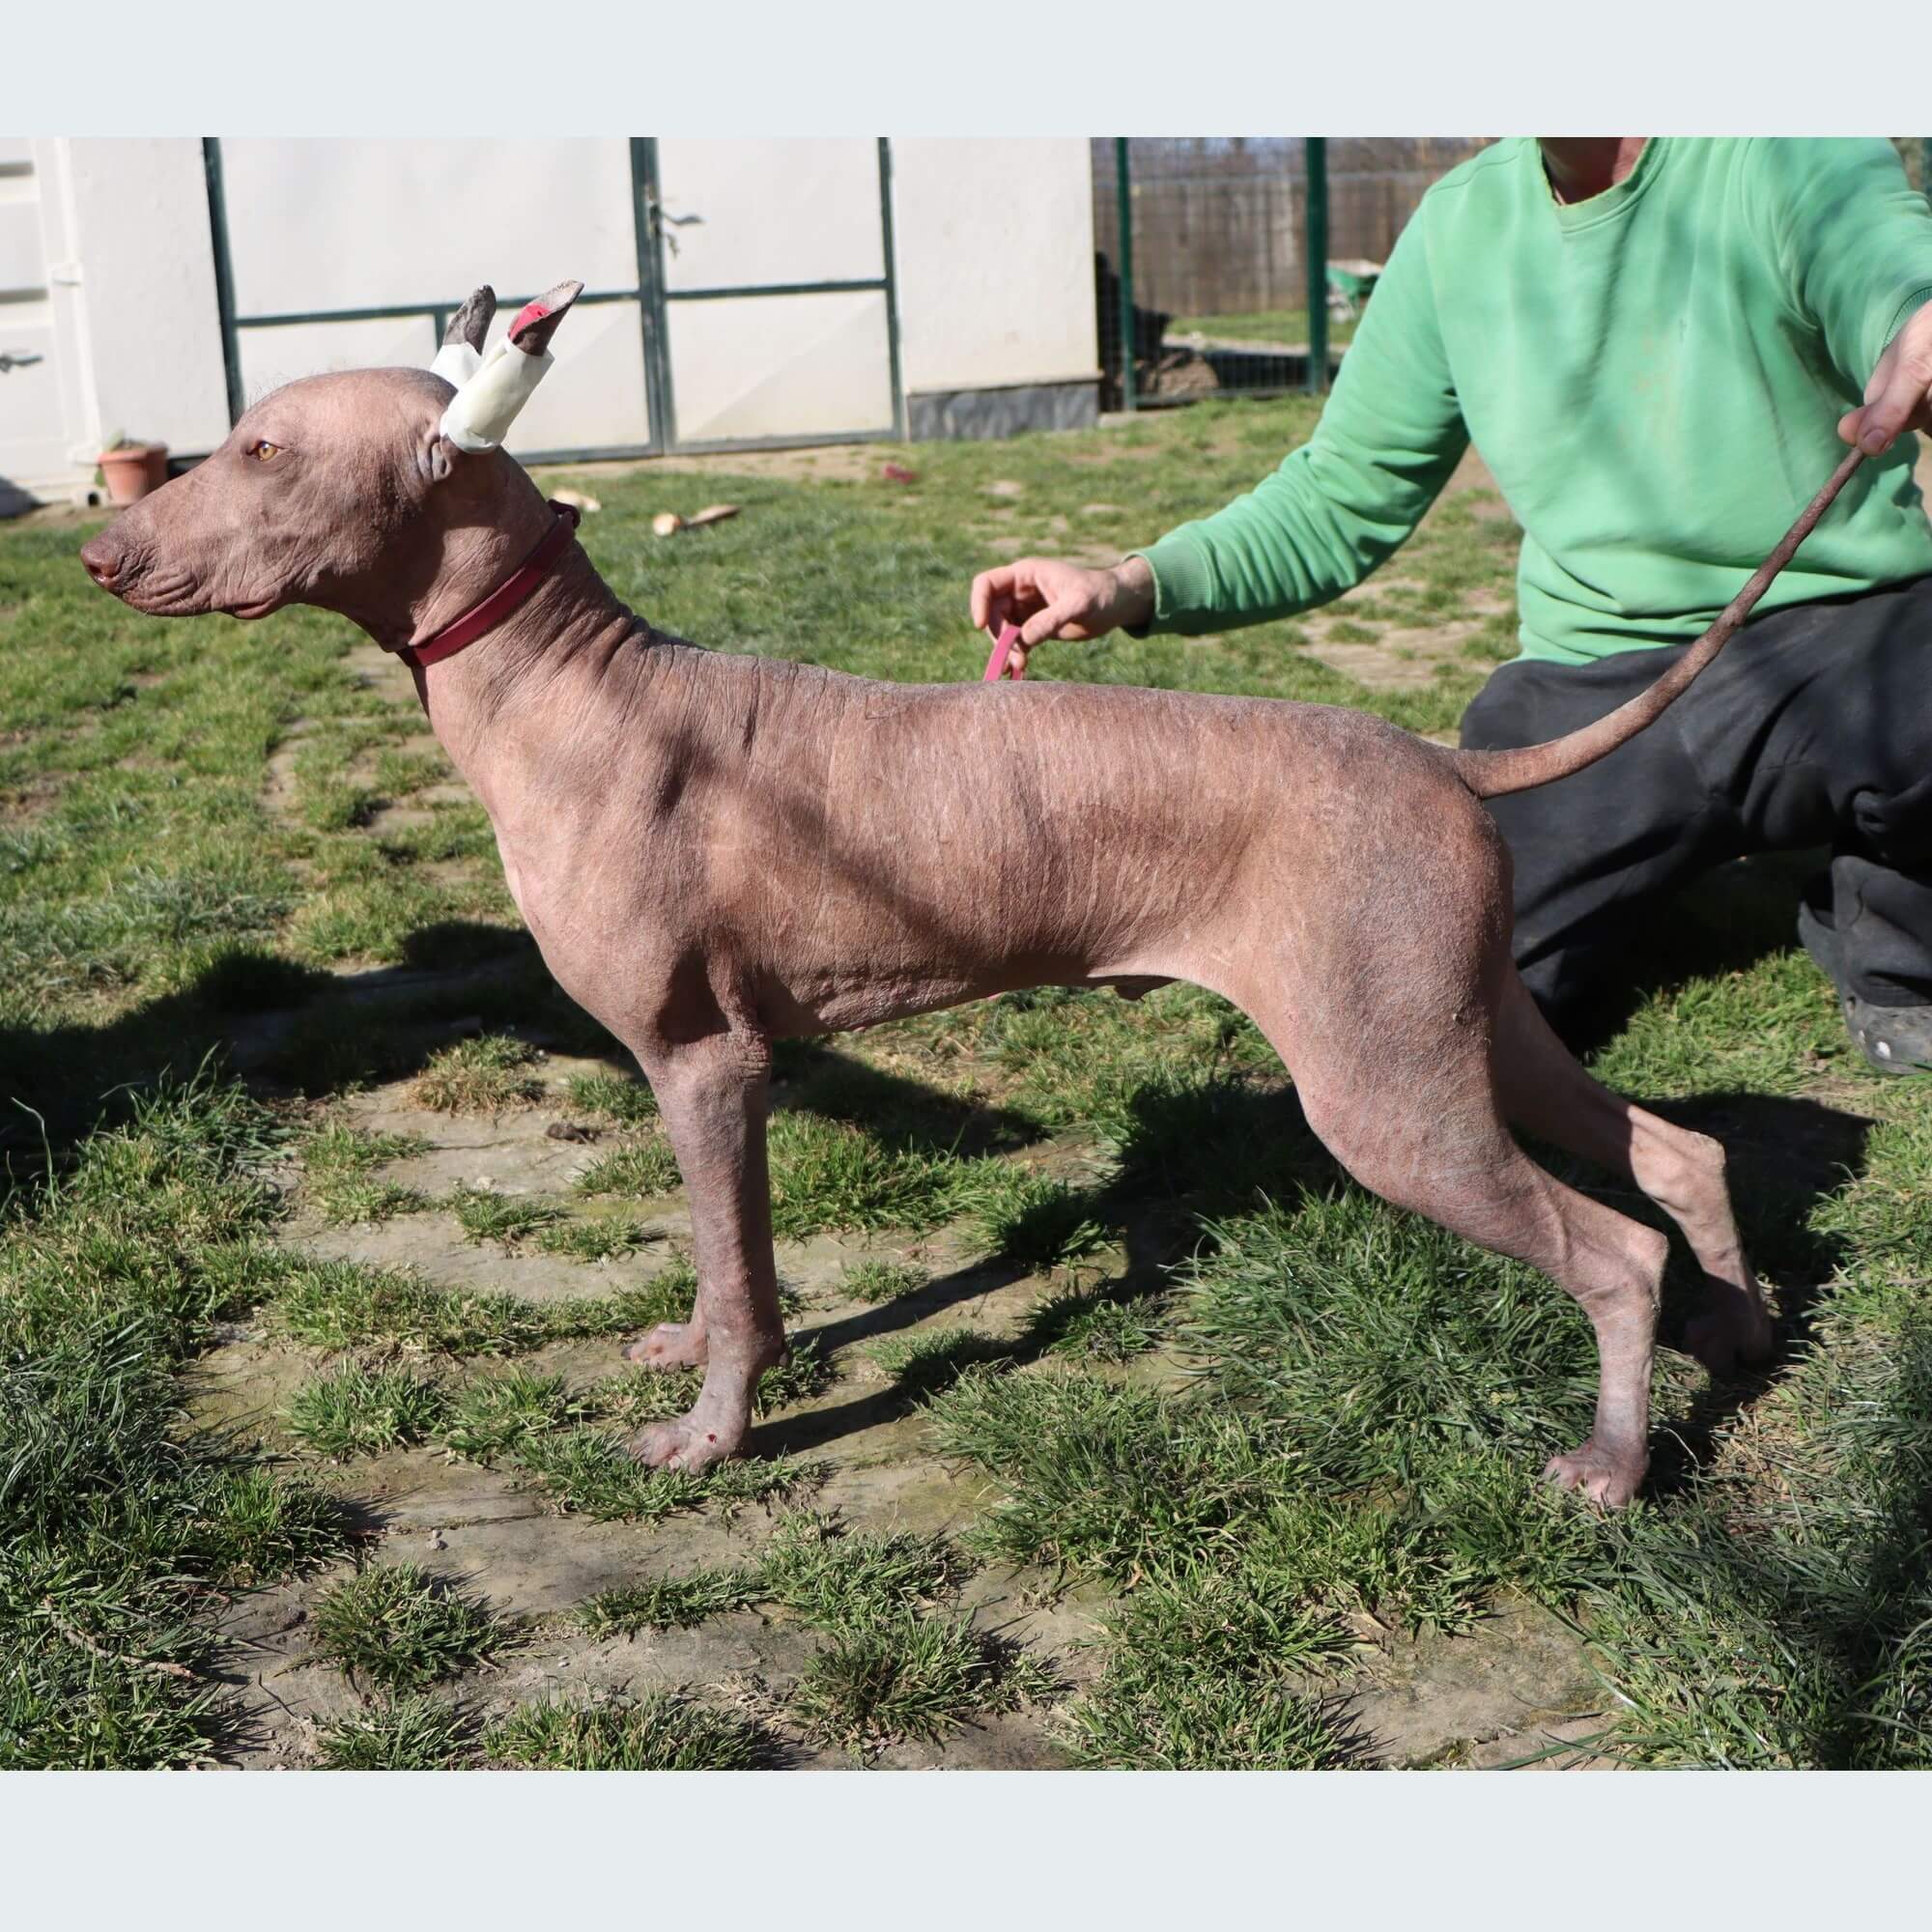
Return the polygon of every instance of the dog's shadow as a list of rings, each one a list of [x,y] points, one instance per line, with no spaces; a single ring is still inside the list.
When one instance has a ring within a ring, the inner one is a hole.
[[[1712,1379],[1695,1393],[1687,1410],[1656,1437],[1649,1486],[1653,1495],[1667,1495],[1683,1488],[1712,1457],[1719,1434],[1784,1376],[1812,1342],[1821,1293],[1850,1256],[1844,1237],[1818,1228],[1819,1208],[1862,1174],[1872,1119],[1809,1099],[1747,1093],[1714,1093],[1687,1100],[1654,1103],[1653,1112],[1719,1140],[1726,1150],[1731,1194],[1747,1260],[1772,1292],[1777,1315],[1771,1359]],[[1702,1293],[1701,1275],[1667,1221],[1652,1210],[1642,1217],[1673,1234],[1672,1263],[1666,1277],[1662,1334],[1667,1346],[1681,1346],[1683,1325]]]
[[[1075,1211],[1096,1222],[1122,1258],[1085,1287],[1088,1303],[1156,1300],[1171,1293],[1177,1265],[1202,1254],[1216,1216],[1250,1211],[1263,1197],[1279,1203],[1354,1185],[1307,1128],[1293,1090],[1229,1080],[1180,1092],[1150,1087],[1133,1102],[1133,1122],[1111,1176],[1079,1192]],[[1870,1120],[1814,1100],[1726,1090],[1653,1105],[1653,1112],[1720,1140],[1727,1148],[1732,1194],[1747,1255],[1775,1295],[1779,1317],[1772,1360],[1700,1386],[1685,1411],[1658,1434],[1650,1489],[1654,1496],[1674,1492],[1710,1460],[1721,1431],[1776,1382],[1810,1342],[1820,1292],[1847,1257],[1841,1238],[1815,1226],[1819,1207],[1861,1175]],[[768,1421],[753,1435],[758,1453],[802,1453],[894,1419],[980,1361],[1018,1367],[1037,1361],[1061,1341],[1054,1323],[1035,1314],[1012,1339],[962,1338],[952,1354],[852,1400]],[[880,1343],[1015,1285],[1037,1271],[1023,1263],[995,1256],[960,1266],[884,1305],[841,1313],[809,1331],[826,1355]],[[1702,1276],[1673,1222],[1626,1182],[1537,1147],[1530,1151],[1567,1181],[1664,1233],[1671,1241],[1660,1339],[1676,1350],[1702,1295]],[[1550,1320],[1568,1318],[1558,1289],[1550,1285]]]
[[[1104,1177],[1070,1191],[1046,1210],[1062,1226],[1093,1222],[1112,1252],[1108,1264],[1059,1269],[1037,1260],[1041,1231],[1023,1215],[1010,1237],[1022,1255],[993,1255],[966,1263],[882,1305],[841,1313],[807,1331],[825,1356],[884,1342],[1031,1278],[1051,1281],[1014,1337],[962,1336],[949,1351],[852,1400],[771,1420],[753,1433],[753,1453],[801,1453],[894,1420],[980,1362],[1025,1367],[1065,1345],[1070,1315],[1105,1304],[1153,1303],[1170,1293],[1176,1266],[1203,1251],[1206,1218],[1252,1209],[1259,1198],[1293,1199],[1302,1190],[1342,1184],[1341,1171],[1306,1125],[1296,1094],[1285,1083],[1209,1076],[1191,1086],[1151,1082],[1127,1101],[1124,1125]]]
[[[47,1150],[61,1156],[128,1095],[168,1076],[184,1081],[210,1062],[268,1093],[323,1096],[362,1082],[414,1073],[459,1029],[529,1023],[596,1051],[615,1044],[555,987],[526,933],[458,920],[412,931],[395,964],[338,974],[246,946],[229,948],[171,990],[130,1006],[104,1022],[0,1025],[0,1160],[30,1166]]]
[[[219,960],[187,984],[104,1024],[0,1030],[9,1094],[25,1103],[0,1125],[0,1151],[28,1166],[42,1157],[41,1130],[58,1152],[92,1125],[106,1092],[149,1083],[165,1066],[185,1075],[211,1050],[267,1088],[324,1094],[355,1080],[401,1078],[421,1067],[457,1028],[501,1028],[627,1066],[623,1048],[556,988],[526,934],[453,921],[412,933],[398,964],[346,976],[313,971],[266,955]],[[1201,1249],[1204,1219],[1249,1209],[1261,1194],[1278,1202],[1345,1184],[1345,1178],[1306,1126],[1292,1087],[1213,1075],[1177,1088],[1151,1084],[1133,1098],[1108,1178],[1076,1191],[1068,1212],[1094,1220],[1123,1259],[1093,1286],[1096,1297],[1127,1302],[1167,1293],[1175,1264]],[[1747,1251],[1776,1291],[1781,1312],[1777,1356],[1765,1367],[1708,1386],[1660,1442],[1652,1487],[1668,1491],[1708,1459],[1715,1435],[1771,1384],[1808,1338],[1816,1293],[1842,1258],[1835,1240],[1811,1229],[1814,1208],[1862,1169],[1867,1120],[1813,1101],[1728,1091],[1654,1108],[1724,1143]],[[969,1155],[1020,1151],[1044,1137],[1039,1124],[1018,1110],[975,1104],[822,1043],[795,1042],[781,1050],[773,1101],[858,1123],[894,1150]],[[1800,861],[1790,859],[1720,881],[1700,921],[1654,923],[1668,933],[1620,996],[1628,1005],[1692,973],[1741,967],[1785,945]],[[996,1256],[955,1268],[900,1300],[839,1317],[817,1331],[827,1350],[876,1343],[1038,1272],[1023,1261]],[[762,1438],[794,1450],[828,1442],[905,1409],[909,1390],[891,1384],[850,1403],[763,1424]],[[1673,1235],[1663,1338],[1677,1340],[1697,1277],[1667,1221],[1627,1186],[1536,1150],[1569,1180]],[[1037,1323],[997,1354],[1016,1363],[1038,1359],[1058,1338]]]

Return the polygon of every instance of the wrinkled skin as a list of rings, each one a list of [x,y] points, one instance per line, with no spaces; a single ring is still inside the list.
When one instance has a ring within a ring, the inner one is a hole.
[[[772,1039],[840,1031],[1026,986],[1197,982],[1252,1015],[1293,1073],[1311,1126],[1360,1182],[1486,1246],[1544,1267],[1586,1309],[1600,1341],[1602,1378],[1594,1433],[1548,1473],[1604,1505],[1628,1502],[1643,1477],[1662,1236],[1562,1185],[1518,1149],[1512,1123],[1630,1178],[1678,1222],[1707,1273],[1710,1298],[1690,1341],[1715,1370],[1765,1352],[1770,1325],[1738,1241],[1718,1145],[1646,1114],[1595,1084],[1548,1030],[1510,965],[1508,857],[1454,754],[1356,712],[1275,701],[1052,684],[900,687],[772,660],[706,652],[662,636],[617,602],[576,545],[531,598],[477,644],[413,674],[432,726],[490,813],[514,898],[560,985],[632,1048],[656,1093],[691,1198],[699,1286],[691,1321],[653,1330],[632,1358],[706,1369],[695,1408],[635,1439],[646,1463],[697,1469],[744,1448],[754,1381],[784,1351],[771,1239],[764,1133]],[[552,514],[511,458],[460,455],[437,431],[449,385],[422,372],[375,369],[300,381],[258,403],[210,460],[132,508],[82,551],[94,578],[142,611],[254,615],[298,601],[339,611],[390,647],[425,638],[493,590],[547,533]]]

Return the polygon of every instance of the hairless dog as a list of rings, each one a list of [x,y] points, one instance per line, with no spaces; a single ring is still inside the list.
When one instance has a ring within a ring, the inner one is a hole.
[[[1856,451],[1702,642],[1650,691],[1586,731],[1530,750],[1472,753],[1434,746],[1363,713],[1293,702],[1051,683],[908,687],[695,646],[658,632],[617,600],[498,440],[536,366],[577,289],[569,283],[523,312],[513,340],[477,356],[494,301],[480,291],[451,327],[470,351],[438,358],[460,379],[397,368],[296,381],[249,408],[221,448],[85,544],[94,580],[146,613],[258,616],[298,602],[339,612],[410,662],[430,724],[491,815],[510,890],[556,981],[633,1051],[656,1093],[689,1191],[699,1286],[690,1321],[658,1327],[628,1350],[634,1360],[707,1370],[691,1412],[641,1432],[631,1447],[644,1463],[698,1469],[743,1449],[756,1378],[784,1352],[771,1236],[764,1128],[773,1038],[838,1032],[1036,984],[1111,985],[1130,997],[1176,979],[1211,988],[1250,1014],[1292,1071],[1310,1125],[1357,1181],[1476,1242],[1544,1268],[1588,1312],[1602,1375],[1592,1434],[1547,1473],[1605,1506],[1628,1502],[1646,1470],[1650,1377],[1665,1236],[1555,1180],[1516,1144],[1515,1125],[1629,1179],[1680,1226],[1707,1279],[1688,1344],[1714,1372],[1768,1351],[1770,1321],[1740,1245],[1718,1143],[1659,1119],[1599,1086],[1548,1029],[1509,959],[1510,859],[1479,799],[1549,781],[1603,756],[1653,719],[1719,650],[1850,472]]]

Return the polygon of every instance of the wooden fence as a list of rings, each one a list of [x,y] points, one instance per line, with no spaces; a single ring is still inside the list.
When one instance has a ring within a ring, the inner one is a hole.
[[[1300,138],[1267,137],[1257,139],[1135,139],[1129,150],[1136,302],[1178,318],[1301,308],[1306,291],[1304,160]],[[1329,258],[1385,261],[1396,236],[1432,182],[1489,143],[1476,139],[1330,138],[1327,151],[1330,208]],[[1111,140],[1093,143],[1096,247],[1110,262],[1118,258],[1115,150]]]

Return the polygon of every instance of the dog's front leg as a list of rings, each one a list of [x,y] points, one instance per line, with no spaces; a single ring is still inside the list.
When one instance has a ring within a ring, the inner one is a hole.
[[[743,1448],[757,1380],[784,1352],[772,1243],[766,1137],[769,1047],[762,1039],[734,1030],[653,1055],[647,1067],[689,1195],[698,1281],[693,1321],[671,1332],[657,1330],[631,1355],[666,1366],[702,1360],[707,1371],[696,1404],[684,1417],[646,1428],[631,1440],[631,1452],[645,1463],[696,1471]]]

